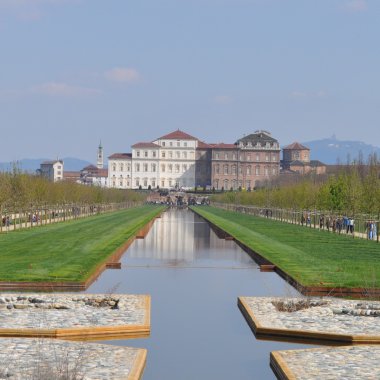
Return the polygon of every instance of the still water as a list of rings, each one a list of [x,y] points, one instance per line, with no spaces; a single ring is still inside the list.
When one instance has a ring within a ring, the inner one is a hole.
[[[253,334],[237,306],[237,296],[283,296],[296,295],[296,291],[273,272],[260,272],[256,263],[234,242],[218,238],[205,221],[188,210],[170,209],[157,219],[145,239],[135,240],[123,256],[121,270],[106,270],[86,292],[93,293],[113,292],[118,293],[151,294],[151,337],[142,339],[109,341],[104,343],[144,348],[148,350],[147,365],[144,374],[144,380],[229,380],[276,379],[269,365],[269,352],[275,350],[303,348],[305,345],[257,340]]]

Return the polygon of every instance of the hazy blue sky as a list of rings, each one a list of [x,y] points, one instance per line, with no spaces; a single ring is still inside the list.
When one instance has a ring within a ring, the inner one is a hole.
[[[114,152],[128,152],[132,143],[151,140],[179,128],[207,142],[234,142],[239,138],[258,129],[266,129],[283,144],[329,137],[335,133],[338,139],[359,140],[380,146],[380,0],[0,0],[0,126],[1,138],[0,161],[28,158],[72,156],[94,161],[100,138],[108,155]]]

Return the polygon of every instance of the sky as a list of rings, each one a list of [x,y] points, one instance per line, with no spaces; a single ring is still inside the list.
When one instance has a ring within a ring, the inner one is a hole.
[[[283,145],[296,141],[303,142],[335,136],[342,140],[360,140],[380,147],[380,21],[380,0],[88,0],[0,0],[0,161],[14,161],[24,158],[50,158],[75,157],[95,162],[97,145],[102,142],[106,156],[116,152],[130,152],[132,143],[151,141],[178,128],[208,143],[232,142],[259,129],[267,130]]]

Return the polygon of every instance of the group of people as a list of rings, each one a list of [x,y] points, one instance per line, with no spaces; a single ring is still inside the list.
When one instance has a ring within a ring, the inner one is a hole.
[[[343,217],[326,216],[322,214],[319,217],[319,229],[325,229],[328,231],[332,230],[334,232],[342,233],[342,231],[348,234],[353,234],[355,230],[355,221],[353,217],[341,216]],[[377,223],[373,220],[368,220],[365,225],[366,234],[368,239],[372,240],[376,239],[377,235]],[[301,225],[311,226],[311,220],[310,213],[303,213],[301,216]]]

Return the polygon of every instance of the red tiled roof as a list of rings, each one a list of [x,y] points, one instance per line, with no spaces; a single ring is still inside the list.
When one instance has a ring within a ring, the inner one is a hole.
[[[297,142],[295,142],[291,144],[283,148],[283,149],[287,149],[292,150],[292,149],[297,150],[311,150],[307,147],[306,147],[303,145]]]
[[[63,177],[66,178],[79,178],[80,176],[80,172],[76,171],[64,171],[63,173]]]
[[[214,149],[237,149],[237,146],[234,144],[216,143],[218,144],[208,144]]]
[[[160,139],[165,139],[184,140],[198,140],[198,139],[178,129],[179,130],[170,133],[159,138]]]
[[[212,148],[212,146],[211,145],[198,140],[198,148],[204,148],[202,149],[207,148]]]
[[[130,153],[115,153],[113,154],[107,158],[111,159],[130,159],[132,158],[132,154]]]
[[[132,144],[132,148],[159,148],[159,145],[156,144],[151,142],[140,142],[138,143],[137,143],[133,145]]]
[[[108,177],[108,169],[98,169],[98,177]]]

